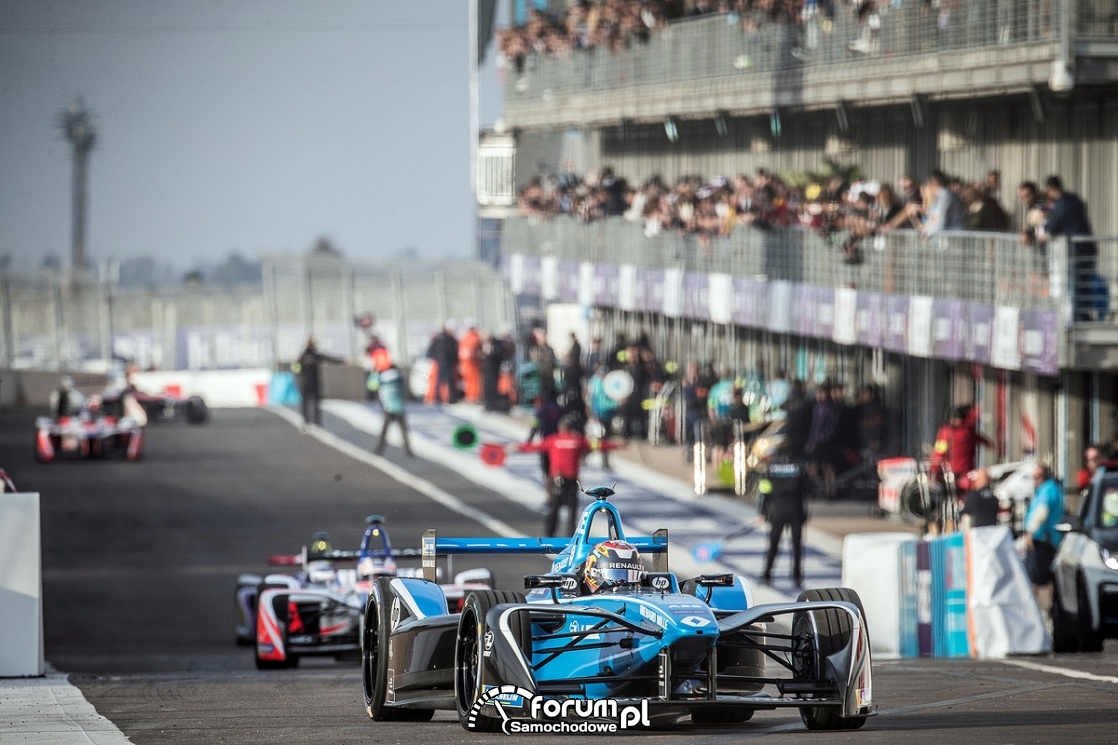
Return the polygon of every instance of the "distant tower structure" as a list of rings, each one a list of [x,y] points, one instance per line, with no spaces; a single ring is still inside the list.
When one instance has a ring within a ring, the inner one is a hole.
[[[73,148],[72,179],[72,269],[77,270],[84,269],[86,264],[86,215],[88,178],[87,174],[88,154],[94,147],[96,140],[96,132],[92,124],[91,112],[85,108],[83,100],[79,97],[66,109],[61,112],[58,119],[63,135]]]

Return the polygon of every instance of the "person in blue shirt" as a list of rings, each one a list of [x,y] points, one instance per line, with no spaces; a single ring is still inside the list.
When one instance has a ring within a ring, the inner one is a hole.
[[[1025,532],[1024,541],[1026,549],[1025,566],[1042,614],[1048,611],[1051,601],[1053,575],[1051,567],[1063,535],[1056,530],[1056,525],[1063,520],[1065,512],[1063,490],[1055,478],[1049,465],[1038,462],[1034,467],[1032,476],[1036,489],[1025,516]]]
[[[384,413],[384,419],[381,431],[374,452],[378,455],[382,455],[385,449],[386,437],[389,427],[392,423],[396,423],[400,429],[406,454],[409,458],[414,456],[410,446],[406,417],[406,398],[404,386],[404,378],[399,368],[395,364],[391,364],[387,369],[379,372],[378,396]]]

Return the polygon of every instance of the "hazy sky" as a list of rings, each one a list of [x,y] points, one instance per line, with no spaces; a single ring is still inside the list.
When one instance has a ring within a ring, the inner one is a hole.
[[[70,262],[70,150],[57,125],[58,114],[80,95],[92,112],[99,139],[90,161],[87,255],[94,261],[150,255],[184,269],[221,260],[233,250],[251,258],[261,250],[304,251],[322,235],[352,258],[386,258],[412,246],[425,258],[468,257],[472,249],[473,201],[469,176],[470,143],[468,2],[464,0],[250,0],[0,0],[0,258],[10,254],[16,266],[37,266],[48,253]],[[483,72],[482,125],[490,125],[501,112],[492,46]]]

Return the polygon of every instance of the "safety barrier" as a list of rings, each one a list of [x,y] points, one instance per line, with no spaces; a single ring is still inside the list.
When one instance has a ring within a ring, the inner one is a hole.
[[[45,673],[42,596],[40,502],[39,493],[0,493],[0,618],[0,677],[18,677],[41,676]]]
[[[1008,529],[995,525],[923,540],[904,533],[852,534],[844,540],[842,584],[857,591],[865,605],[873,652],[880,657],[962,657],[995,658],[1013,654],[1035,654],[1050,651],[1051,640]]]

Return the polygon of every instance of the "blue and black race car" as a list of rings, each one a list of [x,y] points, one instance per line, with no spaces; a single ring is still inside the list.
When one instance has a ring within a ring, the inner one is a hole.
[[[857,729],[874,713],[868,632],[858,596],[847,588],[805,591],[797,602],[754,605],[748,582],[734,575],[705,575],[681,581],[667,569],[667,532],[662,530],[651,536],[627,536],[607,486],[586,491],[593,498],[572,538],[443,538],[428,530],[422,541],[424,578],[378,577],[366,603],[361,643],[363,689],[367,713],[374,721],[429,720],[437,709],[455,710],[465,729],[513,733],[603,731],[673,722],[689,715],[693,722],[726,724],[748,721],[757,709],[796,708],[809,729]],[[552,572],[524,578],[527,594],[496,589],[471,592],[460,613],[452,613],[433,578],[440,555],[481,554],[553,554]],[[651,571],[641,555],[652,557]]]

